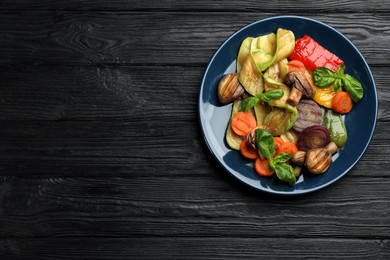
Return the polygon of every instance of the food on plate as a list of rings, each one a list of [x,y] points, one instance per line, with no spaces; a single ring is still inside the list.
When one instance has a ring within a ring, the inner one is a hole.
[[[338,147],[343,148],[347,140],[347,132],[345,124],[340,114],[337,113],[332,110],[327,110],[324,115],[323,121],[323,125],[328,129],[330,136],[330,141],[334,142]]]
[[[302,131],[297,142],[297,145],[300,151],[307,151],[311,149],[320,148],[322,148],[326,146],[330,141],[330,135],[328,130],[325,126],[319,125],[314,125],[306,128]]]
[[[288,29],[280,28],[275,32],[259,36],[245,38],[240,46],[236,61],[236,72],[224,75],[219,82],[217,94],[221,105],[233,104],[230,119],[227,123],[225,138],[227,144],[230,148],[238,151],[245,158],[253,162],[254,172],[262,177],[277,176],[278,179],[291,185],[296,183],[297,176],[301,174],[303,169],[312,174],[324,174],[332,162],[332,156],[346,145],[347,133],[344,117],[353,109],[354,103],[358,102],[363,97],[364,91],[359,81],[351,75],[345,73],[345,62],[307,35],[296,39],[294,33]]]
[[[312,100],[307,99],[303,99],[297,106],[297,108],[298,116],[296,122],[294,123],[293,130],[299,133],[300,133],[306,128],[315,125],[320,125],[322,120],[322,111],[320,107],[317,103]]]
[[[315,87],[310,84],[310,82],[307,77],[305,72],[301,72],[293,71],[288,73],[286,78],[285,81],[288,86],[291,86],[291,89],[287,102],[288,103],[293,106],[297,106],[302,97],[303,96],[307,98],[311,99],[314,97],[315,93]]]
[[[307,69],[314,70],[319,67],[326,67],[336,72],[340,65],[344,63],[340,58],[326,49],[309,36],[306,35],[296,41],[294,50],[289,57],[290,60],[298,60],[302,62]]]
[[[331,142],[328,145],[323,148],[321,148],[311,149],[306,152],[305,165],[309,171],[310,172],[314,174],[320,174],[325,172],[329,167],[332,161],[332,156],[338,149],[338,148],[335,143]]]
[[[342,91],[338,91],[335,95],[332,101],[332,109],[336,112],[343,114],[349,113],[352,109],[353,105],[353,102],[351,98],[347,92]]]
[[[331,164],[332,160],[332,155],[337,152],[338,148],[335,143],[329,142],[325,147],[321,148],[317,148],[308,150],[307,152],[303,151],[299,151],[294,154],[291,159],[292,163],[296,164],[298,169],[302,166],[306,166],[309,172],[313,174],[322,174],[328,169]]]
[[[227,104],[239,98],[245,91],[245,90],[242,86],[238,80],[238,78],[237,73],[232,73],[224,76],[222,80],[220,82],[218,88],[218,97],[219,101],[223,104]]]

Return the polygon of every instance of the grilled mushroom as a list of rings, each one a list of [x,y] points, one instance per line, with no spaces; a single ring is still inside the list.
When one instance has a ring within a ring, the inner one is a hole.
[[[333,142],[330,142],[326,147],[322,148],[318,148],[309,150],[306,154],[306,158],[305,163],[306,166],[309,171],[310,172],[314,174],[320,174],[325,172],[329,167],[332,161],[332,156],[338,149],[337,145]]]
[[[227,104],[233,101],[242,95],[245,91],[245,90],[238,80],[238,76],[237,73],[231,73],[226,75],[221,79],[221,80],[218,86],[218,97],[219,101],[223,104]]]
[[[315,90],[312,86],[309,81],[306,77],[304,73],[298,72],[293,71],[293,72],[288,73],[286,77],[286,84],[292,87],[291,90],[290,94],[286,102],[293,106],[296,106],[299,102],[303,95],[309,98],[313,98],[314,94],[315,94]]]

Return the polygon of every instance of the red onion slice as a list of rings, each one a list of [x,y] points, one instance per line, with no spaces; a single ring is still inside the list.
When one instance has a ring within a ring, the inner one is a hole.
[[[314,126],[310,126],[306,128],[302,131],[297,143],[299,150],[306,151],[316,148],[322,148],[326,146],[330,141],[330,135],[328,129],[325,127],[320,125],[316,125]]]

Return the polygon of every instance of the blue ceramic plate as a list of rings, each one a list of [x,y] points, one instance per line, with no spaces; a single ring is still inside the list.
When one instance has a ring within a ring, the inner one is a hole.
[[[378,105],[377,94],[374,79],[367,63],[354,44],[339,32],[326,24],[312,19],[294,16],[278,16],[255,22],[241,29],[235,33],[224,42],[213,56],[205,72],[199,95],[199,118],[205,140],[211,152],[222,166],[232,175],[244,183],[256,189],[270,193],[290,195],[308,193],[325,187],[336,181],[346,174],[359,160],[367,148],[372,137],[376,124]],[[298,178],[295,186],[290,186],[282,182],[278,181],[276,177],[261,177],[256,174],[253,168],[253,162],[243,158],[238,151],[229,149],[225,141],[225,133],[231,111],[231,105],[221,105],[217,98],[217,90],[218,84],[223,75],[235,71],[237,54],[242,41],[249,36],[254,37],[276,31],[280,27],[294,31],[296,39],[306,34],[312,37],[323,46],[341,58],[346,63],[346,73],[355,77],[361,82],[365,92],[363,98],[354,106],[352,111],[345,117],[348,139],[344,148],[336,154],[330,167],[324,174],[318,175],[303,174]]]

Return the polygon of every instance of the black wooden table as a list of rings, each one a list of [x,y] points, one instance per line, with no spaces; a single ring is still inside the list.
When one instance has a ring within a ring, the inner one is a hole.
[[[0,6],[0,252],[2,259],[22,258],[35,259],[185,259],[230,259],[307,258],[390,259],[390,149],[389,142],[390,114],[390,2],[369,0],[309,1],[180,1],[98,0],[94,1],[2,0]],[[378,123],[372,142],[361,160],[344,178],[324,189],[304,196],[292,197],[272,196],[249,188],[240,183],[219,166],[204,142],[198,121],[198,94],[207,63],[223,41],[240,28],[261,19],[282,14],[306,16],[327,23],[341,32],[357,46],[368,62],[376,81],[379,99]]]

